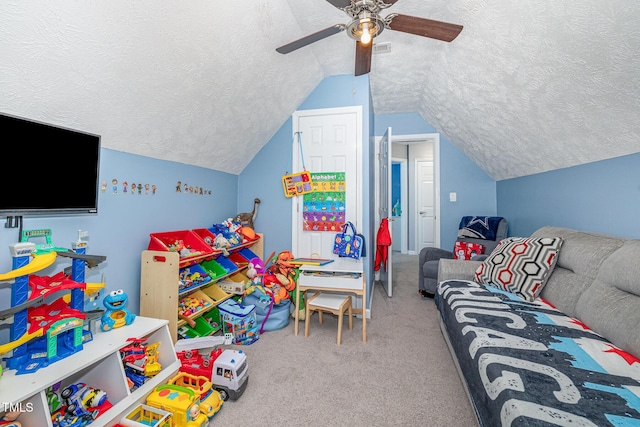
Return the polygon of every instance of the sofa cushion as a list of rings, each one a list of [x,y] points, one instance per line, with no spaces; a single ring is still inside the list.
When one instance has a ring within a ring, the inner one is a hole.
[[[592,285],[581,294],[576,305],[576,315],[593,330],[606,337],[615,345],[640,357],[640,292],[640,240],[627,240],[620,248],[604,260]]]
[[[563,242],[562,238],[556,237],[528,238],[510,237],[501,241],[476,271],[476,281],[500,288],[516,295],[527,301],[532,301],[539,295],[545,284],[547,278],[555,266],[557,255]]]
[[[562,249],[558,255],[556,264],[552,274],[548,278],[540,296],[550,302],[564,313],[574,317],[581,317],[576,310],[576,305],[580,297],[593,283],[604,260],[621,247],[627,239],[591,232],[578,231],[566,228],[551,226],[544,226],[533,233],[530,237],[559,237],[563,238]]]
[[[594,279],[604,259],[622,246],[626,239],[613,236],[590,232],[579,231],[561,227],[545,226],[535,231],[530,237],[538,238],[545,237],[560,237],[563,239],[562,250],[559,254],[557,261],[558,266],[562,267],[587,278]]]

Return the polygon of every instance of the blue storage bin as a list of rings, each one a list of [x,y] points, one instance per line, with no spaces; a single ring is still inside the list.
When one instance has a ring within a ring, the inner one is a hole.
[[[258,258],[262,259],[260,257],[248,248],[244,248],[240,250],[239,251],[238,253],[244,257],[247,261],[251,261],[254,258]]]
[[[193,289],[201,287],[210,282],[212,278],[208,272],[198,264],[194,264],[186,267],[180,268],[179,273],[179,293],[184,293]]]
[[[239,303],[232,299],[228,299],[217,306],[220,314],[220,320],[222,324],[223,333],[232,333],[234,337],[234,344],[239,345],[249,345],[259,339],[259,330],[256,318],[256,309],[255,305],[244,305]]]
[[[238,266],[226,257],[221,255],[216,260],[226,271],[227,275],[231,274],[239,270]]]

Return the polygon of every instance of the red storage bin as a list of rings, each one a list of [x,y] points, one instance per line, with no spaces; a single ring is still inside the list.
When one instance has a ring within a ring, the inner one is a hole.
[[[212,248],[215,254],[219,254],[222,252],[218,249],[215,249],[214,243],[216,235],[206,228],[199,228],[191,230],[196,234],[209,246]]]
[[[204,257],[213,255],[213,249],[199,236],[191,230],[180,230],[178,231],[162,232],[150,234],[150,241],[148,247],[149,250],[178,252],[180,256],[180,267],[188,265],[193,262]]]

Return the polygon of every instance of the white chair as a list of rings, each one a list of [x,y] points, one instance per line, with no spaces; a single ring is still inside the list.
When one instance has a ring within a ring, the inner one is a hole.
[[[353,319],[352,298],[350,295],[325,293],[316,293],[307,300],[305,315],[305,338],[309,335],[310,320],[313,312],[317,310],[319,318],[319,323],[323,324],[323,312],[328,312],[338,316],[338,327],[337,344],[341,345],[342,335],[343,318],[346,312],[349,318],[349,329],[353,329]]]

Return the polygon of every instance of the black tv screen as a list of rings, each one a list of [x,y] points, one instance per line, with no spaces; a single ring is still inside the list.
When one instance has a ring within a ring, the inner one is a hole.
[[[0,172],[3,181],[0,193],[0,216],[59,215],[97,213],[99,181],[100,136],[10,115],[0,113],[0,131],[4,142],[0,148],[1,157]]]

